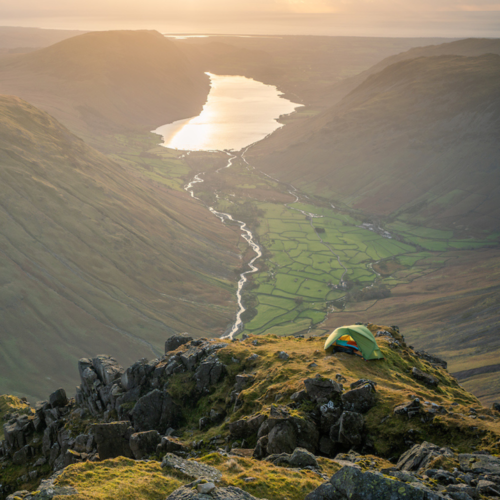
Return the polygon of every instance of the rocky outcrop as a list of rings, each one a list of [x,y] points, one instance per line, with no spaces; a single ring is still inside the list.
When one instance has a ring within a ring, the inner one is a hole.
[[[343,390],[342,385],[330,379],[324,378],[318,375],[314,378],[304,380],[304,384],[309,398],[315,402],[325,402],[337,400],[340,396]]]
[[[302,468],[309,467],[318,468],[318,463],[316,457],[311,453],[307,450],[302,448],[296,448],[292,454],[288,454],[284,453],[276,455],[271,455],[266,458],[266,461],[272,462],[275,465],[288,465],[292,467]]]
[[[216,488],[215,485],[210,485],[209,488],[203,487],[204,483],[199,482],[180,487],[167,497],[167,500],[206,500],[210,499],[219,500],[258,500],[257,498],[246,492],[236,487],[230,486],[223,488]]]
[[[161,437],[159,433],[155,430],[135,433],[130,436],[129,445],[135,459],[141,459],[146,457],[156,452],[157,448],[161,441]]]
[[[416,471],[426,468],[432,460],[442,456],[447,457],[453,457],[454,453],[448,448],[443,448],[427,442],[422,443],[414,446],[400,457],[397,463],[397,468],[406,471]]]
[[[222,473],[216,468],[194,461],[184,459],[176,455],[168,453],[163,459],[161,466],[168,471],[171,470],[189,479],[194,480],[202,479],[211,481],[216,483],[220,481],[222,477]]]
[[[345,393],[342,396],[342,404],[345,409],[353,412],[364,413],[370,410],[376,403],[376,396],[374,386],[369,383],[363,385]]]
[[[182,345],[192,341],[193,337],[189,336],[186,332],[181,334],[176,334],[167,339],[165,343],[165,355],[172,351],[174,351]]]
[[[360,468],[355,466],[345,466],[340,471],[333,475],[329,482],[325,483],[307,496],[305,500],[399,500],[404,498],[406,500],[445,500],[446,497],[426,488],[422,483],[413,483],[409,484],[384,475],[380,473],[372,472],[362,472]]]
[[[418,357],[427,361],[431,364],[435,366],[439,366],[445,369],[447,369],[447,362],[441,358],[438,357],[434,355],[432,355],[424,351],[415,351],[415,353]]]
[[[121,456],[133,458],[133,453],[129,444],[131,436],[134,434],[134,429],[131,427],[129,422],[114,422],[107,424],[96,424],[92,425],[90,432],[94,438],[96,443],[99,456],[102,460]]]
[[[182,421],[182,413],[180,407],[175,402],[169,393],[155,389],[139,399],[130,414],[135,430],[140,431],[155,430],[164,434],[169,427],[175,427]]]

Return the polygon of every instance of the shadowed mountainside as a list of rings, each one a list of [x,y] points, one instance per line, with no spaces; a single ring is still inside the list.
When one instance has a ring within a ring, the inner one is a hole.
[[[31,53],[5,57],[0,60],[0,92],[19,96],[45,111],[50,113],[73,131],[92,142],[92,136],[128,131],[150,130],[166,123],[199,114],[209,92],[209,78],[183,54],[175,44],[156,31],[111,31],[88,33],[68,39],[46,48]]]
[[[240,237],[187,195],[141,178],[86,145],[50,116],[18,98],[2,96],[0,100],[0,308],[0,391],[38,397],[55,384],[70,387],[76,382],[71,366],[79,357],[112,350],[123,362],[161,351],[166,335],[188,329],[198,336],[223,334],[236,311],[232,269],[241,266],[236,245]]]
[[[399,217],[413,223],[466,229],[472,226],[476,229],[494,230],[499,228],[500,206],[498,202],[500,179],[498,138],[500,125],[500,56],[491,54],[478,57],[445,56],[413,59],[395,64],[370,77],[339,103],[318,116],[282,129],[250,150],[251,161],[282,180],[294,183],[308,192],[347,204],[375,215]]]

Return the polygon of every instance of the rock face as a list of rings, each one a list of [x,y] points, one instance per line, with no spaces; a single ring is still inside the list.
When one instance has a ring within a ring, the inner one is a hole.
[[[351,411],[359,413],[364,413],[370,410],[376,403],[376,396],[374,386],[367,382],[366,384],[347,392],[342,395],[342,402],[345,409]]]
[[[362,473],[361,469],[355,466],[344,466],[340,471],[333,475],[329,482],[325,483],[308,495],[306,496],[305,500],[399,500],[403,499],[408,500],[445,500],[446,497],[429,490],[425,489],[419,484],[410,484],[390,478],[379,473],[367,472]]]
[[[330,379],[319,377],[304,380],[304,382],[308,396],[313,401],[318,402],[318,400],[325,400],[325,402],[338,399],[342,391],[342,385]]]
[[[95,424],[91,426],[91,433],[94,437],[101,460],[122,456],[132,458],[133,458],[133,453],[129,444],[130,438],[134,432],[134,431],[129,422],[113,422],[115,423],[103,424]]]
[[[193,337],[189,336],[186,332],[182,334],[177,334],[170,337],[165,343],[165,354],[175,350],[179,347],[193,340]]]
[[[216,488],[211,490],[209,494],[204,494],[199,492],[196,484],[190,484],[177,489],[172,494],[167,497],[167,500],[206,500],[210,499],[219,500],[259,500],[253,496],[246,492],[238,488],[231,486],[224,488]]]
[[[161,441],[161,437],[159,433],[155,430],[151,430],[132,434],[129,441],[129,445],[135,459],[141,459],[155,452],[157,448]]]
[[[155,430],[164,434],[169,427],[175,427],[180,423],[182,416],[180,407],[176,404],[171,396],[166,392],[156,389],[139,399],[131,413],[131,417],[135,430],[140,431]]]
[[[51,394],[49,398],[49,402],[52,407],[53,408],[57,408],[66,406],[68,402],[68,397],[67,399],[66,393],[64,389],[61,388]]]
[[[427,442],[422,443],[414,446],[400,457],[396,467],[401,470],[408,471],[417,471],[420,469],[425,469],[431,461],[440,456],[451,457],[455,456],[449,448],[442,448]]]

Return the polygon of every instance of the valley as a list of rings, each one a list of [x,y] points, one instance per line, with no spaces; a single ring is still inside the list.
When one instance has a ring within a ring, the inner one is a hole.
[[[169,41],[153,31],[82,34],[47,48],[0,58],[0,91],[17,93],[52,114],[96,149],[81,183],[61,175],[75,154],[67,143],[62,146],[63,156],[47,147],[42,156],[52,165],[35,184],[29,206],[19,196],[19,189],[6,180],[4,210],[16,222],[16,211],[46,212],[37,222],[46,238],[41,260],[24,251],[32,269],[13,258],[13,252],[37,240],[29,229],[30,240],[8,228],[10,251],[5,265],[11,276],[3,288],[8,313],[5,317],[6,331],[23,331],[21,338],[51,338],[56,314],[61,353],[52,360],[48,351],[42,364],[52,367],[58,383],[71,384],[71,380],[55,374],[63,355],[78,352],[112,351],[125,364],[139,351],[147,357],[159,353],[165,334],[187,330],[196,336],[221,336],[231,331],[238,309],[238,277],[245,273],[248,280],[241,292],[243,329],[237,334],[322,335],[345,322],[397,320],[416,347],[432,344],[432,351],[448,359],[452,370],[485,402],[494,401],[499,392],[494,361],[500,349],[496,342],[496,250],[499,234],[496,218],[496,92],[493,87],[483,95],[478,83],[497,74],[496,41],[413,39],[378,40],[278,38],[274,39],[226,37]],[[272,85],[302,107],[279,117],[280,130],[242,150],[227,169],[227,152],[174,150],[160,146],[160,136],[147,132],[164,123],[186,120],[200,112],[210,89],[206,71],[251,77]],[[96,210],[105,217],[92,236],[76,234],[74,243],[61,234],[57,250],[43,220],[61,224],[60,188],[54,179],[75,195],[65,216],[74,233],[76,215],[101,188],[105,194]],[[4,157],[20,162],[19,176],[32,175],[35,144],[54,140],[51,134],[24,129],[15,119],[5,124],[14,139],[4,141]],[[256,272],[248,274],[248,263],[256,257],[237,224],[226,217],[223,224],[206,206],[246,224],[263,253],[255,260]],[[25,394],[36,370],[29,357],[19,370],[21,385],[7,386],[10,393]],[[186,195],[184,186],[202,171],[204,182],[193,186],[198,201]],[[34,142],[19,154],[15,135],[29,132]],[[22,302],[25,287],[9,288],[10,283],[28,282],[32,275],[39,281]],[[4,346],[4,360],[12,358],[20,345],[11,341]],[[43,300],[47,285],[58,299],[51,308]],[[29,395],[38,394],[53,383],[51,374]],[[435,146],[426,164],[420,150],[431,142]],[[159,67],[160,59],[178,69],[170,75]],[[415,91],[424,105],[416,112],[410,93]],[[480,174],[467,171],[472,157],[476,157]],[[455,107],[445,104],[453,91],[459,96]],[[120,82],[121,91],[108,100],[109,90]],[[78,61],[64,62],[75,51],[83,55]],[[468,85],[467,99],[460,98],[460,85]],[[44,194],[37,206],[35,191],[43,186]],[[95,57],[97,47],[106,41],[107,50]],[[412,110],[411,120],[395,108]],[[333,65],[324,64],[334,52],[337,58]],[[136,76],[127,75],[127,66],[136,68]],[[22,322],[17,319],[18,310],[27,311]],[[33,353],[40,350],[40,341],[33,341]],[[113,228],[118,223],[133,235]],[[484,115],[485,103],[491,101],[489,114]],[[123,105],[134,94],[134,106]],[[454,123],[457,114],[467,121]],[[428,121],[439,124],[427,130]]]

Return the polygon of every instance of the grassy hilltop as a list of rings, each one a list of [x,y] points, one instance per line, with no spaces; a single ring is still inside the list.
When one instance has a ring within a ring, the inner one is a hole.
[[[376,403],[364,416],[363,456],[358,459],[363,470],[378,470],[393,466],[399,456],[416,442],[428,441],[440,446],[447,446],[457,453],[480,451],[499,454],[500,422],[498,413],[481,407],[477,399],[461,387],[447,371],[418,357],[392,328],[369,324],[371,331],[386,329],[399,340],[396,346],[389,337],[376,337],[386,359],[382,361],[367,362],[360,358],[342,353],[328,355],[323,351],[324,338],[298,338],[269,335],[250,337],[240,342],[233,342],[217,351],[217,359],[227,367],[227,373],[204,394],[197,392],[196,377],[189,371],[168,376],[168,392],[180,406],[184,416],[172,439],[181,451],[180,455],[216,468],[222,475],[219,486],[230,485],[236,486],[259,498],[300,500],[345,464],[323,453],[318,453],[319,470],[296,468],[259,459],[252,456],[256,441],[256,429],[247,436],[244,444],[234,429],[235,422],[247,421],[252,418],[276,418],[276,414],[283,415],[307,426],[311,419],[319,419],[313,401],[290,399],[293,394],[304,389],[304,380],[317,377],[321,380],[340,378],[347,391],[350,384],[360,379],[369,380],[376,384]],[[104,461],[78,463],[68,466],[57,479],[56,486],[76,488],[77,493],[69,497],[76,500],[87,498],[111,500],[121,498],[151,499],[165,497],[182,484],[190,483],[190,479],[182,472],[160,466],[161,455],[152,453],[149,461],[136,461],[122,457]],[[85,433],[96,419],[88,415],[82,420],[76,410],[64,419],[65,430],[72,436]],[[396,406],[412,402],[416,397],[421,401],[422,409],[417,418],[393,413]],[[439,381],[438,387],[432,387],[414,379],[409,372],[414,366]],[[458,464],[455,459],[439,457],[429,466],[452,471]],[[180,355],[188,355],[193,348],[187,344],[170,353],[158,366],[166,365]],[[9,465],[2,473],[11,480],[24,474],[26,467]],[[239,389],[236,405],[231,395],[238,377],[247,377],[247,385]],[[218,423],[207,418],[213,411],[226,417]],[[127,403],[129,411],[136,402]],[[200,424],[202,417],[209,423]],[[32,483],[23,486],[34,488]]]

